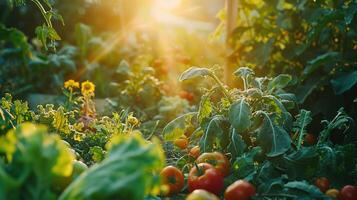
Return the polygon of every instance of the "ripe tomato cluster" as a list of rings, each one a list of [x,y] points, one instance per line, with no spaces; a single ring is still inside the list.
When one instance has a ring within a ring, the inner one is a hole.
[[[254,186],[249,182],[242,180],[238,180],[228,186],[224,192],[224,177],[230,174],[230,163],[227,157],[223,154],[218,152],[204,153],[200,155],[199,147],[195,146],[188,152],[192,157],[197,158],[195,163],[188,173],[187,182],[187,189],[190,194],[187,196],[186,200],[219,200],[218,196],[220,196],[223,192],[225,200],[246,200],[255,195],[256,191]],[[169,190],[162,193],[164,196],[168,196],[176,194],[182,191],[184,187],[184,175],[179,169],[173,166],[166,166],[160,173],[163,186]]]
[[[357,187],[355,186],[349,185],[345,185],[340,191],[334,188],[330,188],[330,181],[325,177],[320,177],[316,179],[315,182],[316,187],[317,187],[328,196],[335,199],[344,200],[356,200],[357,198]]]

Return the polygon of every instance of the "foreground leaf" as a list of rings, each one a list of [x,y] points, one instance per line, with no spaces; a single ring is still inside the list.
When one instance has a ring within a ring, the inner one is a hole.
[[[153,191],[158,191],[158,182],[154,175],[164,166],[164,153],[158,141],[154,141],[153,143],[146,141],[139,135],[121,135],[114,138],[108,146],[110,150],[108,158],[104,160],[99,164],[95,165],[76,179],[64,192],[59,199],[62,200],[70,200],[74,199],[83,200],[117,199],[136,200],[142,200],[147,195]]]

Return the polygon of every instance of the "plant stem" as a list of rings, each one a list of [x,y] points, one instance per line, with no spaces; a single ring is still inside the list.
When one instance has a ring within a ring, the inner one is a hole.
[[[159,121],[158,119],[155,125],[155,126],[150,134],[146,140],[150,140],[151,138],[154,134],[157,127],[159,123]]]
[[[232,102],[233,101],[228,91],[224,86],[223,84],[213,72],[209,75],[217,82],[217,83],[226,97],[229,101],[230,102]]]
[[[248,90],[247,89],[247,79],[246,81],[247,77],[244,77],[243,79],[244,91]]]
[[[30,1],[34,2],[41,12],[46,21],[47,25],[52,28],[52,24],[50,19],[48,19],[46,14],[47,12],[42,5],[38,0],[32,0]]]
[[[198,176],[199,176],[203,175],[203,171],[202,170],[195,161],[194,164],[197,170],[198,174]]]

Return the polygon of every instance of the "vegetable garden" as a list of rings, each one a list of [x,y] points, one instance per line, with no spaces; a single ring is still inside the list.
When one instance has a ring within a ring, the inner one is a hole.
[[[46,200],[50,199],[69,200],[105,199],[134,200],[231,200],[322,199],[357,200],[357,0],[239,0],[96,0],[7,0],[0,3],[0,200]]]

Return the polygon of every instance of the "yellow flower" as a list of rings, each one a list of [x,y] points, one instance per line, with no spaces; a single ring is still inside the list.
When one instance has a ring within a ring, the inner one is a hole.
[[[73,90],[73,88],[79,88],[79,82],[77,82],[71,79],[71,80],[66,81],[64,84],[64,88],[71,90]]]
[[[88,81],[84,81],[86,82],[82,82],[81,85],[81,91],[83,95],[94,94],[95,89],[95,85],[92,82]]]
[[[137,126],[139,124],[139,120],[135,117],[131,115],[129,115],[127,119],[129,124],[133,126]]]

